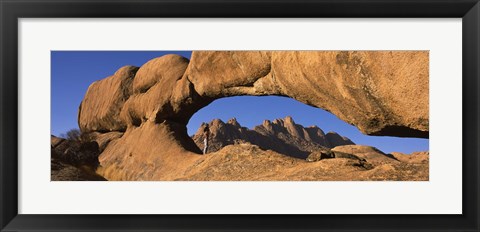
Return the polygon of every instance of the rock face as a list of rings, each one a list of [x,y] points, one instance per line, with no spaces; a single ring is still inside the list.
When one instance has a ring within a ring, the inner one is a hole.
[[[79,108],[78,120],[81,132],[124,132],[123,136],[108,143],[99,158],[104,170],[115,179],[144,179],[149,180],[170,179],[172,170],[188,166],[199,158],[194,154],[201,152],[186,132],[186,125],[193,114],[214,100],[223,97],[243,95],[277,95],[290,97],[307,104],[330,111],[341,119],[355,126],[364,133],[374,135],[404,136],[427,138],[429,115],[429,53],[425,51],[297,51],[224,51],[218,52],[201,51],[192,53],[191,61],[176,55],[163,56],[148,62],[141,67],[124,66],[112,76],[94,83],[89,88]],[[308,134],[315,138],[315,129],[288,127],[290,133],[300,136]],[[149,169],[140,173],[136,170]]]
[[[126,122],[120,119],[119,115],[125,102],[130,96],[132,93],[132,82],[138,67],[128,66],[124,66],[118,70],[115,74],[102,80],[92,83],[89,88],[79,108],[78,121],[82,132],[91,132],[96,131],[100,132],[115,131],[125,131],[127,126]]]
[[[111,141],[119,138],[123,136],[123,133],[121,132],[112,132],[102,133],[94,132],[90,134],[93,140],[95,140],[99,146],[99,151],[100,153],[104,151],[106,147]]]
[[[331,112],[343,120],[356,126],[363,132],[367,134],[401,136],[428,137],[428,79],[429,75],[428,52],[416,51],[369,51],[347,52],[335,51],[311,52],[305,51],[299,52],[289,51],[261,52],[194,52],[189,66],[185,74],[192,82],[200,95],[215,98],[240,95],[279,95],[291,97],[299,101]]]
[[[354,144],[351,140],[332,132],[325,134],[321,129],[316,126],[312,126],[307,128],[295,123],[292,117],[288,116],[284,119],[276,119],[272,122],[265,120],[262,125],[255,126],[252,130],[241,126],[234,117],[225,123],[217,118],[208,123],[210,132],[208,153],[215,152],[228,145],[246,143],[254,144],[265,150],[272,150],[285,155],[305,159],[311,152],[319,150],[326,150],[326,148],[331,148],[342,145]],[[202,124],[194,136],[191,136],[199,148],[203,148],[203,143],[204,137],[203,132],[206,124]]]

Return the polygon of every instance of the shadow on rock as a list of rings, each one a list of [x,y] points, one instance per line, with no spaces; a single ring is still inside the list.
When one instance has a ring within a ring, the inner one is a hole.
[[[51,136],[51,181],[103,181],[107,180],[95,172],[99,165],[98,157],[100,153],[98,143],[94,141],[86,142],[64,139],[53,136]]]

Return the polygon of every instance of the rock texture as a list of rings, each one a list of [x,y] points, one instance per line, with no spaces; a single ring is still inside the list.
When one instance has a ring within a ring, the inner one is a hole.
[[[150,61],[139,68],[130,66],[123,67],[112,76],[94,83],[89,87],[79,108],[78,120],[81,132],[124,132],[121,138],[111,140],[99,158],[105,172],[113,178],[133,180],[155,180],[172,178],[172,170],[187,167],[198,158],[195,154],[201,152],[186,132],[186,125],[193,114],[214,100],[223,97],[243,95],[278,95],[290,97],[307,104],[329,111],[366,134],[417,137],[428,138],[429,81],[429,55],[426,51],[259,51],[220,51],[195,51],[190,60],[174,55],[163,56]],[[292,127],[290,133],[306,134]]]
[[[115,74],[102,80],[97,81],[90,85],[79,108],[78,121],[82,132],[91,132],[95,131],[99,132],[118,131],[125,131],[127,126],[126,122],[119,117],[120,112],[122,109],[125,102],[130,96],[132,93],[132,82],[138,67],[128,66],[124,66],[118,70]]]
[[[346,145],[342,146],[338,146],[332,149],[333,152],[341,152],[350,154],[354,154],[360,158],[367,160],[370,163],[376,164],[395,163],[399,161],[396,158],[390,154],[386,154],[378,149],[374,147],[361,145]]]
[[[99,154],[99,145],[95,142],[87,142],[73,141],[51,136],[51,181],[90,181],[107,180],[95,173],[95,170],[99,164],[98,158]]]
[[[86,94],[79,112],[79,123],[82,131],[102,131],[124,130],[126,124],[137,124],[147,120],[171,118],[180,121],[187,121],[193,113],[215,99],[223,97],[241,95],[281,95],[291,97],[310,105],[324,109],[333,113],[343,120],[354,125],[367,134],[420,137],[428,137],[428,82],[428,51],[368,51],[296,52],[292,51],[276,52],[193,52],[191,61],[173,54],[157,58],[143,65],[140,69],[130,66],[123,67],[112,76],[91,85]],[[120,109],[124,111],[122,118],[118,117]],[[129,105],[122,107],[128,98]],[[135,76],[137,69],[139,74]]]
[[[402,162],[416,164],[425,163],[429,163],[429,152],[414,152],[411,154],[406,154],[398,152],[392,152],[391,155],[396,159]]]
[[[256,126],[251,130],[241,126],[239,122],[234,118],[225,123],[219,119],[215,119],[208,123],[210,132],[208,149],[207,153],[215,152],[228,145],[235,144],[250,143],[256,145],[265,150],[272,150],[285,155],[305,159],[311,152],[348,144],[355,144],[349,139],[332,132],[325,134],[321,129],[316,126],[311,126],[306,128],[301,125],[295,123],[292,117],[288,116],[284,119],[276,119],[272,122],[266,119],[262,125]],[[207,124],[202,124],[196,133],[192,137],[198,147],[203,148],[203,143],[204,137],[203,133],[204,129]]]
[[[187,131],[182,131],[184,126],[169,122],[165,122],[158,124],[151,122],[146,122],[139,127],[135,127],[126,131],[121,138],[111,141],[99,157],[101,167],[96,171],[109,180],[171,180],[177,178],[182,175],[183,170],[202,156],[189,151],[184,147],[194,146],[200,154],[200,151],[189,137],[185,137],[190,141],[186,141],[183,135]],[[174,132],[179,131],[183,133]]]
[[[238,144],[227,146],[217,152],[203,156],[184,171],[182,176],[174,180],[183,180],[187,181],[194,180],[207,181],[205,180],[228,181],[242,180],[245,181],[318,181],[322,180],[331,181],[356,181],[361,180],[384,181],[399,181],[403,180],[414,181],[429,181],[428,163],[418,164],[414,164],[399,162],[381,164],[376,166],[368,165],[363,161],[357,159],[347,158],[336,158],[324,159],[317,162],[308,162],[303,160],[285,156],[270,150],[265,151],[255,145],[249,144]]]
[[[99,151],[100,153],[104,151],[106,147],[111,141],[122,137],[124,133],[120,132],[110,132],[104,133],[92,132],[94,133],[90,133],[91,138],[97,142],[99,146]]]
[[[185,73],[195,85],[195,89],[200,95],[216,98],[239,95],[278,95],[287,96],[307,104],[330,111],[341,119],[356,126],[363,132],[367,134],[401,136],[428,137],[428,79],[429,75],[428,52],[416,51],[336,51],[328,52],[288,51],[260,52],[194,52],[189,67]]]

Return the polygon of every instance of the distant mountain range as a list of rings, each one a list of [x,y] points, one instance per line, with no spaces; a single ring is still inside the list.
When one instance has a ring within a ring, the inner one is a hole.
[[[252,129],[247,128],[240,125],[235,118],[230,119],[226,123],[219,119],[215,119],[208,123],[210,132],[208,149],[207,153],[214,152],[228,145],[235,144],[250,143],[256,145],[265,150],[272,150],[290,156],[300,158],[306,158],[311,152],[328,149],[343,145],[355,145],[349,138],[340,135],[334,132],[329,132],[325,134],[323,130],[316,126],[305,127],[295,123],[292,117],[288,116],[283,119],[266,120],[260,125],[256,126]],[[199,148],[203,149],[203,131],[207,124],[203,123],[197,131],[192,137]]]

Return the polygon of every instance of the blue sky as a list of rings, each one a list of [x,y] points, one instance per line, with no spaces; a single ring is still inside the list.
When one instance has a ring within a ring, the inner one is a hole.
[[[202,122],[208,122],[215,118],[219,118],[224,121],[234,117],[241,125],[249,128],[261,124],[264,119],[270,120],[292,116],[296,123],[305,126],[316,125],[326,132],[333,131],[349,138],[357,144],[374,146],[385,152],[397,151],[407,153],[428,150],[428,139],[404,138],[377,136],[367,136],[360,133],[357,128],[342,121],[332,114],[323,110],[309,106],[290,98],[274,96],[257,97],[253,96],[239,96],[219,99],[197,112],[191,119],[187,127],[190,135],[196,131]],[[191,52],[187,51],[51,51],[51,85],[52,89],[51,110],[51,133],[57,136],[73,128],[78,128],[77,119],[78,107],[89,85],[95,81],[111,75],[119,68],[126,65],[140,66],[149,60],[167,54],[178,54],[190,59]]]

